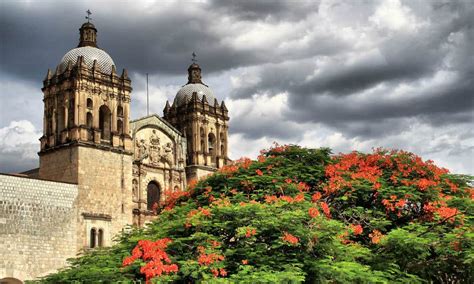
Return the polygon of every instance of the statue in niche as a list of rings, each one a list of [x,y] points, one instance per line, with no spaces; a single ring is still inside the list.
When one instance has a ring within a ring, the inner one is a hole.
[[[180,143],[182,142],[178,143],[177,148],[177,153],[178,161],[179,163],[183,163],[184,162],[184,158],[183,151],[182,143]]]
[[[171,167],[173,164],[173,152],[172,145],[169,141],[169,143],[167,143],[163,150],[164,150],[163,160],[169,164]]]
[[[137,139],[137,144],[139,149],[138,154],[138,159],[142,159],[148,155],[148,148],[146,144],[144,139],[141,139],[139,142]]]
[[[140,146],[141,148],[140,141],[139,142],[138,137],[135,141],[135,146],[134,151],[135,159],[139,159],[140,157]]]
[[[159,158],[161,154],[160,139],[156,133],[156,130],[154,130],[153,129],[152,134],[149,139],[150,143],[150,154],[149,159],[150,157],[150,163],[154,165],[157,165],[159,161]]]
[[[136,179],[133,179],[132,184],[132,196],[133,200],[137,200],[138,198],[138,183]]]

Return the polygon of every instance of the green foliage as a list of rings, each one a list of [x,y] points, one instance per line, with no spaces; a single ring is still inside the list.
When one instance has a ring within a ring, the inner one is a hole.
[[[372,154],[353,153],[331,157],[329,149],[308,149],[295,146],[278,146],[263,153],[258,161],[242,160],[193,185],[183,196],[170,196],[156,220],[144,229],[133,229],[120,235],[116,245],[110,248],[90,251],[78,258],[70,260],[71,267],[41,279],[46,283],[57,283],[75,281],[89,283],[146,280],[140,269],[148,262],[145,258],[132,259],[130,265],[123,266],[122,261],[132,255],[132,251],[140,240],[157,240],[169,238],[173,241],[165,248],[171,262],[178,265],[180,271],[151,278],[150,282],[275,283],[421,283],[427,282],[448,283],[473,283],[473,210],[471,177],[452,175],[409,153],[379,150]]]

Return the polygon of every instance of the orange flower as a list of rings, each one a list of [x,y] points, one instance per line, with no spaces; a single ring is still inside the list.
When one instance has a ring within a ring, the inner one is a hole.
[[[215,262],[218,262],[224,260],[224,256],[213,253],[209,254],[207,254],[203,252],[202,251],[198,258],[198,263],[202,266],[209,265]]]
[[[257,175],[262,176],[263,174],[263,172],[259,169],[257,169],[256,172]]]
[[[256,229],[251,228],[247,228],[245,236],[246,237],[248,238],[253,236],[256,235]]]
[[[310,188],[308,184],[307,186],[307,184],[303,182],[299,182],[297,187],[299,191],[304,192],[305,192],[309,191]]]
[[[212,269],[211,270],[211,271],[214,276],[214,277],[218,277],[219,275],[219,270],[214,268]]]
[[[370,239],[371,237],[371,242],[375,244],[378,244],[383,236],[383,234],[381,232],[377,230],[373,230],[372,233],[369,234]]]
[[[287,232],[284,232],[283,238],[282,236],[283,241],[287,242],[291,244],[297,244],[299,243],[299,239],[291,234]]]
[[[246,259],[242,260],[242,264],[245,265],[249,264],[248,263],[248,261],[249,260]]]
[[[172,240],[168,238],[163,238],[165,239],[160,239],[154,242],[149,240],[140,240],[137,245],[132,251],[132,256],[128,257],[123,260],[123,266],[127,266],[132,264],[136,260],[139,258],[146,262],[145,265],[140,268],[140,272],[145,275],[147,284],[150,280],[150,279],[163,274],[164,273],[168,274],[174,272],[174,273],[178,272],[179,267],[175,264],[172,264],[170,259],[165,251],[168,245]]]
[[[325,202],[320,202],[320,205],[322,209],[324,214],[325,214],[327,218],[331,218],[330,210],[328,204]]]
[[[322,195],[321,194],[320,192],[317,192],[313,194],[312,197],[312,201],[315,202],[320,199]]]
[[[362,226],[359,224],[356,225],[352,224],[351,223],[351,227],[353,231],[354,235],[358,235],[362,234],[363,230]]]
[[[311,207],[308,212],[311,218],[314,218],[320,215],[320,214],[317,208]]]

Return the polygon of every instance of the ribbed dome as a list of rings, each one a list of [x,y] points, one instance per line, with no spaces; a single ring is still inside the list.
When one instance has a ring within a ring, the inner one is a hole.
[[[178,92],[175,98],[174,103],[176,106],[180,106],[191,100],[192,96],[193,93],[196,92],[199,100],[202,100],[203,95],[205,95],[207,100],[210,105],[213,105],[214,103],[215,98],[213,92],[210,88],[203,84],[199,83],[191,83],[184,85]]]
[[[101,72],[106,73],[111,73],[112,69],[112,65],[115,65],[113,59],[104,51],[98,48],[87,46],[75,48],[66,53],[63,57],[59,65],[59,70],[62,74],[67,67],[70,61],[72,65],[76,64],[78,56],[83,56],[84,62],[89,68],[92,68],[94,60],[97,60],[97,64]]]

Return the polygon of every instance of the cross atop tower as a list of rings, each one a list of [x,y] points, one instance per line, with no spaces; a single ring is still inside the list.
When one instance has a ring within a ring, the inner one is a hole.
[[[91,16],[90,16],[92,13],[89,8],[86,12],[87,14],[88,15],[84,17],[88,20],[88,24],[90,21],[91,20],[92,20]]]
[[[192,57],[192,62],[195,63],[197,62],[196,56],[197,56],[195,52],[193,52],[192,55],[193,59]]]

